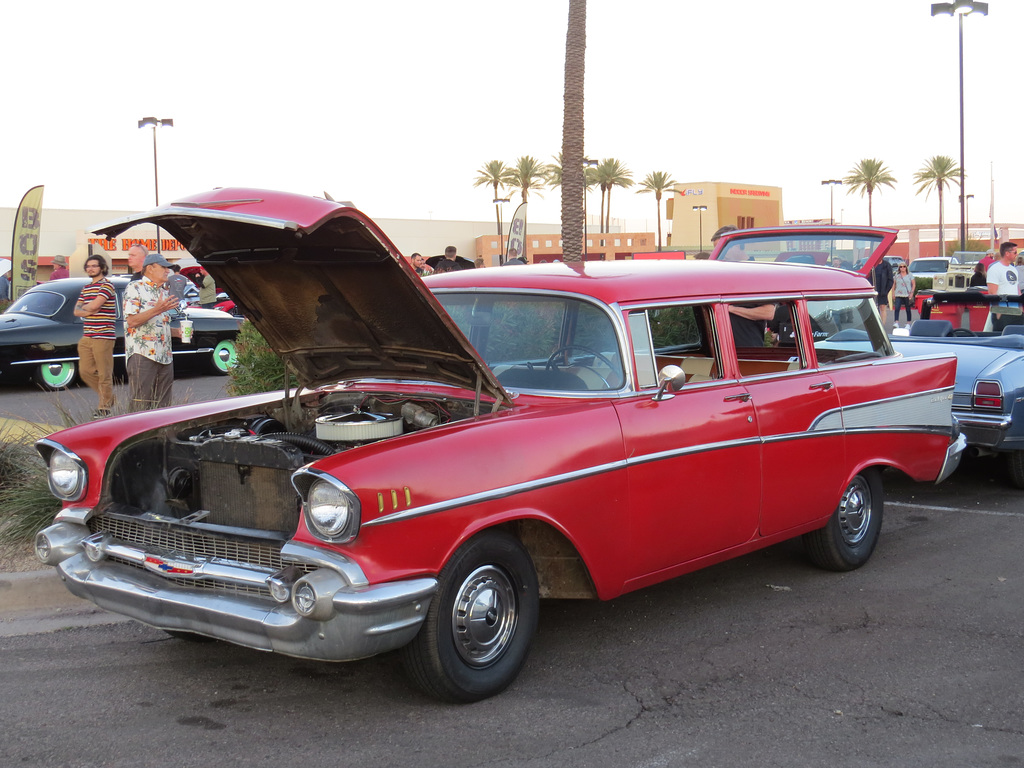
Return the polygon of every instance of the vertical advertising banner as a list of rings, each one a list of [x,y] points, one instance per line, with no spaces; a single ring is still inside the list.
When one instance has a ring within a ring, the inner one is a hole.
[[[13,231],[11,293],[11,299],[16,300],[36,283],[37,264],[41,223],[42,200],[44,187],[42,185],[31,188],[24,196],[17,211]]]
[[[530,262],[526,257],[526,227],[527,203],[522,203],[517,208],[511,221],[505,258],[506,263],[511,259],[519,257],[528,263]]]

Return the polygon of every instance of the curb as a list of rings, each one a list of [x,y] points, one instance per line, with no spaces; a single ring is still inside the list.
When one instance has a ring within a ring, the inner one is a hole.
[[[71,594],[65,586],[56,569],[49,568],[44,570],[12,573],[0,573],[0,615],[22,612],[38,612],[85,606],[92,604]]]

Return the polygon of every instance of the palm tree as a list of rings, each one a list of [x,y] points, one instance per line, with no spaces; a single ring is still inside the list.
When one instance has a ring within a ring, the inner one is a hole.
[[[610,201],[612,188],[616,186],[624,188],[631,187],[634,183],[631,172],[618,160],[614,158],[606,158],[598,166],[595,173],[596,181],[600,186],[602,193],[602,207],[603,219],[601,232],[610,232]]]
[[[559,173],[559,183],[562,189],[561,202],[561,232],[563,247],[563,261],[576,262],[582,259],[585,222],[584,203],[585,188],[583,163],[584,155],[584,86],[586,35],[586,0],[569,0],[564,72],[563,109],[563,132],[559,168],[569,168],[569,173]]]
[[[960,182],[959,178],[960,170],[951,156],[932,156],[920,170],[915,173],[914,182],[918,187],[916,194],[926,191],[926,201],[932,189],[936,189],[938,193],[939,211],[939,231],[940,245],[939,256],[945,256],[944,223],[944,208],[943,203],[944,189],[948,188],[951,182],[959,186]]]
[[[880,160],[874,159],[862,159],[849,173],[847,177],[843,179],[843,184],[848,187],[847,194],[859,191],[862,197],[867,193],[869,204],[869,225],[873,225],[873,218],[872,203],[873,193],[882,185],[892,188],[896,180]]]
[[[517,159],[515,166],[511,169],[507,187],[521,190],[522,202],[527,202],[529,190],[533,190],[540,196],[539,189],[547,177],[547,167],[537,159],[531,156],[522,156]]]
[[[662,245],[661,214],[661,203],[663,192],[673,187],[677,182],[670,178],[669,173],[659,171],[657,172],[649,173],[641,183],[641,188],[637,190],[637,194],[653,192],[655,194],[657,213],[658,241],[658,251],[661,251]]]
[[[499,187],[509,186],[511,180],[512,170],[502,160],[493,160],[484,164],[478,171],[478,176],[474,183],[474,187],[489,185],[493,186],[493,199],[498,200],[501,196],[499,192]],[[499,249],[504,248],[501,244],[502,228],[499,203],[495,203],[497,225],[499,240]]]

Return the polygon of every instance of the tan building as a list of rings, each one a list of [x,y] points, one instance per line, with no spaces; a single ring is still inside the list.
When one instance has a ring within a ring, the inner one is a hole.
[[[651,251],[656,248],[657,238],[655,233],[645,232],[623,232],[601,233],[587,232],[585,260],[632,260],[634,253]],[[544,227],[555,234],[541,234],[529,231],[534,227],[528,224],[528,233],[526,237],[528,263],[546,263],[561,260],[563,251],[561,235],[553,225],[536,225],[540,228]],[[482,258],[484,266],[497,266],[499,262],[499,254],[507,243],[507,237],[503,239],[500,249],[497,234],[476,238],[476,256]]]
[[[710,236],[721,226],[730,225],[741,229],[781,225],[784,221],[782,213],[782,191],[780,187],[755,185],[744,183],[714,182],[677,183],[674,194],[666,200],[666,217],[672,221],[672,249],[693,252],[710,251]]]

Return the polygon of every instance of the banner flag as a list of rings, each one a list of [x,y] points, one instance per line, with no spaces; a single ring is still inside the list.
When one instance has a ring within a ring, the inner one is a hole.
[[[15,300],[36,284],[37,263],[38,257],[43,193],[44,187],[40,185],[32,188],[25,194],[17,210],[13,232],[12,257],[11,299]]]
[[[520,257],[529,264],[529,260],[526,257],[526,229],[527,203],[524,202],[518,206],[511,221],[505,257],[505,263],[510,259]]]

